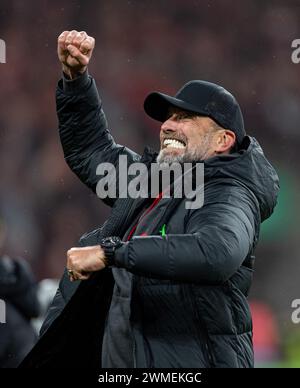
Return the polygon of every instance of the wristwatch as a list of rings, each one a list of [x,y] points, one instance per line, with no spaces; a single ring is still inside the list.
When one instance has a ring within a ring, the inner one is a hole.
[[[108,237],[101,240],[100,245],[103,250],[104,250],[105,256],[105,262],[106,266],[113,266],[115,263],[115,250],[124,244],[122,241],[119,237],[113,236],[112,237]]]

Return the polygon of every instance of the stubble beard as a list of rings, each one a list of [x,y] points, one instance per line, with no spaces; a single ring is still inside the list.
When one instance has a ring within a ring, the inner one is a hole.
[[[157,164],[167,164],[169,165],[173,163],[187,163],[200,161],[204,160],[208,157],[210,149],[211,149],[212,135],[211,133],[206,133],[203,138],[200,145],[194,145],[190,147],[188,145],[184,151],[185,152],[177,153],[173,153],[169,152],[167,148],[161,149],[157,157]]]

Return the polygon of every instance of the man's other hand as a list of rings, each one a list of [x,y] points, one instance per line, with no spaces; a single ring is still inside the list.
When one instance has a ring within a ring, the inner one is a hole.
[[[99,246],[91,246],[80,248],[72,248],[67,251],[67,268],[69,275],[71,281],[78,280],[85,280],[89,278],[93,272],[99,271],[105,268],[105,255],[103,249]]]
[[[95,39],[89,35],[84,31],[79,32],[75,30],[70,31],[65,31],[59,35],[58,40],[58,57],[62,65],[64,73],[68,75],[72,79],[81,74],[85,72],[92,56],[92,53],[95,46]]]

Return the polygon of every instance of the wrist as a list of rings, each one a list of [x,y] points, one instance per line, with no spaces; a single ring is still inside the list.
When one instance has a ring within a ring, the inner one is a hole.
[[[62,70],[65,75],[71,80],[73,80],[81,76],[87,70],[87,66],[85,66],[79,70],[75,70],[69,67],[64,64],[62,64]]]
[[[91,84],[92,80],[89,76],[87,71],[85,71],[85,72],[76,78],[74,79],[70,79],[70,77],[65,73],[63,73],[62,82],[62,87],[63,91],[69,94],[76,94],[83,93],[88,89]]]
[[[102,249],[104,252],[104,260],[105,266],[106,266],[110,267],[115,265],[115,253],[117,249],[121,247],[123,243],[119,237],[112,236],[114,237],[108,237],[101,240],[100,245]]]

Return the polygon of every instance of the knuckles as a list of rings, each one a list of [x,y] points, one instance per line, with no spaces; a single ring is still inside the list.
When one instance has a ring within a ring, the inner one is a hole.
[[[82,31],[78,32],[77,30],[73,30],[71,31],[63,31],[58,37],[58,42],[61,43],[65,42],[67,44],[76,44],[78,45],[83,44],[85,49],[89,49],[88,50],[92,49],[95,45],[95,39],[87,35],[86,31]]]
[[[72,248],[67,251],[67,255],[68,263],[72,265],[73,265],[77,264],[79,260],[78,253],[76,248]]]
[[[76,270],[77,271],[81,271],[82,267],[81,269],[82,265],[81,267],[81,262],[77,257],[71,256],[72,257],[68,257],[67,264],[69,268],[72,268]]]

